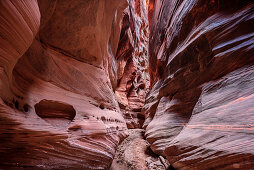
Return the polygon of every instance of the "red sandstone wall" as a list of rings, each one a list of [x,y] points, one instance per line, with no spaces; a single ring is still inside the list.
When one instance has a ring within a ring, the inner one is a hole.
[[[128,128],[141,128],[143,124],[144,120],[144,115],[141,111],[144,105],[145,101],[145,96],[148,90],[150,79],[149,81],[148,68],[148,38],[149,34],[148,17],[147,19],[148,11],[146,1],[142,0],[137,1],[131,0],[129,3],[129,7],[125,11],[119,43],[116,58],[119,72],[118,73],[118,83],[115,94],[118,102],[122,111],[127,124]]]
[[[146,116],[144,126],[146,130],[146,138],[151,144],[152,151],[165,156],[176,169],[230,169],[234,168],[249,169],[254,168],[254,130],[254,112],[253,108],[254,98],[254,45],[254,5],[252,1],[243,1],[239,0],[225,1],[221,0],[207,1],[201,0],[161,1],[157,0],[155,3],[149,43],[149,58],[151,81],[152,88],[147,97],[144,108]]]
[[[86,169],[104,169],[110,165],[119,142],[127,136],[127,127],[112,89],[116,87],[117,77],[113,72],[118,69],[113,63],[116,53],[121,28],[120,23],[123,11],[128,5],[127,1],[92,0],[79,1],[63,0],[59,1],[53,0],[25,0],[21,1],[3,0],[0,4],[0,78],[0,159],[0,168],[26,167],[51,169],[49,168],[63,169],[67,168]]]

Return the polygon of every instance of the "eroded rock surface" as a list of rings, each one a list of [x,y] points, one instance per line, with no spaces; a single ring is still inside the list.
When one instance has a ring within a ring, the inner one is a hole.
[[[254,165],[254,50],[254,3],[250,0],[172,0],[168,1],[154,0],[0,0],[0,169],[163,169],[170,168],[168,162],[177,169],[252,169]],[[143,130],[130,130],[126,128],[138,128],[145,127],[145,135]],[[122,142],[116,153],[117,146]]]
[[[144,120],[144,116],[141,112],[145,102],[145,96],[148,91],[149,86],[150,82],[148,72],[148,38],[149,34],[148,19],[148,3],[144,0],[129,0],[129,7],[124,11],[124,15],[120,37],[120,40],[118,46],[116,58],[116,62],[118,66],[118,81],[115,94],[120,106],[122,112],[126,121],[128,128],[141,128],[143,124]]]
[[[2,0],[0,4],[0,71],[0,98],[0,140],[0,168],[24,168],[63,169],[67,168],[94,169],[104,169],[108,167],[113,159],[116,147],[128,134],[126,124],[121,112],[113,90],[117,77],[112,74],[112,70],[119,72],[111,60],[115,59],[121,28],[120,23],[123,17],[123,11],[128,5],[127,1],[92,0],[78,1],[63,0],[59,1],[53,0],[28,0],[20,1]]]
[[[201,0],[163,1],[155,0],[154,4],[150,38],[149,55],[151,82],[151,90],[146,99],[145,109],[146,119],[144,125],[146,132],[146,138],[151,145],[152,150],[157,153],[166,156],[172,166],[178,169],[188,169],[192,168],[203,169],[230,169],[234,168],[249,169],[254,168],[254,112],[253,108],[254,98],[254,68],[254,5],[252,1],[243,1],[239,0],[225,1],[221,0],[207,1]]]

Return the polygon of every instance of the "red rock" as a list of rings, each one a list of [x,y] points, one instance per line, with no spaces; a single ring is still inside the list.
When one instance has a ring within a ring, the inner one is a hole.
[[[171,165],[177,169],[230,169],[234,168],[249,169],[254,167],[253,132],[254,121],[253,116],[253,77],[254,53],[253,42],[254,14],[252,1],[211,1],[207,2],[200,0],[196,1],[184,0],[182,1],[155,1],[149,45],[151,85],[151,90],[147,96],[144,111],[146,115],[144,126],[146,130],[146,137],[154,152],[166,156]]]
[[[169,165],[165,159],[147,151],[149,147],[156,153],[167,158],[170,164],[177,169],[250,169],[254,167],[253,133],[254,127],[254,92],[253,88],[254,78],[254,3],[249,0],[214,0],[210,1],[200,0],[174,0],[168,1],[152,0],[27,0],[1,0],[0,5],[0,150],[0,169],[106,169],[110,167],[118,146],[128,135],[128,128],[145,128],[146,142],[142,135],[133,133],[120,147],[111,168],[128,168],[130,163],[138,169],[167,169]],[[118,164],[117,160],[122,153],[125,164]]]
[[[148,35],[149,31],[148,26],[148,21],[147,17],[148,13],[148,9],[145,0],[141,0],[137,1],[131,0],[129,3],[129,8],[125,10],[125,15],[122,23],[122,27],[121,34],[116,57],[118,66],[118,84],[115,92],[117,100],[119,103],[128,127],[129,128],[141,128],[143,124],[144,120],[144,116],[141,112],[144,105],[145,100],[145,96],[147,92],[149,84],[149,78],[147,70],[148,62],[148,55],[147,51],[148,47]]]
[[[117,79],[112,73],[115,68],[111,61],[115,56],[120,33],[120,22],[123,17],[122,12],[127,6],[127,2],[123,0],[119,1],[100,1],[96,0],[82,1],[71,1],[67,0],[59,1],[37,0],[26,1],[0,1],[0,35],[0,64],[1,68],[0,93],[0,121],[1,126],[0,135],[1,142],[0,147],[0,155],[1,168],[22,168],[26,167],[52,169],[72,168],[77,169],[104,169],[110,166],[117,146],[128,134],[126,124],[121,112],[112,87]]]

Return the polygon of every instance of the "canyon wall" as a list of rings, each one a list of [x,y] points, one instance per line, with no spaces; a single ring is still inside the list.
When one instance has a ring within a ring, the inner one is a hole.
[[[146,138],[153,152],[166,157],[172,166],[178,169],[250,169],[254,167],[254,25],[254,3],[250,0],[167,0],[15,0],[0,0],[0,153],[0,169],[26,168],[35,169],[103,169],[109,168],[118,145],[128,134],[127,128],[144,128]],[[131,152],[127,157],[135,155]]]
[[[0,44],[0,78],[0,141],[0,167],[6,169],[15,167],[22,168],[62,169],[67,168],[92,169],[105,169],[110,165],[119,142],[127,136],[127,127],[114,92],[117,85],[119,71],[116,64],[116,56],[120,35],[123,12],[128,5],[126,0],[87,0],[83,1],[69,0],[24,0],[20,1],[4,0],[0,2]]]
[[[118,68],[118,79],[115,94],[120,107],[127,124],[127,128],[141,128],[143,124],[144,120],[144,115],[141,111],[144,105],[146,93],[148,92],[150,83],[148,71],[148,41],[149,35],[148,10],[148,6],[146,0],[129,0],[129,4],[128,8],[124,11],[124,15],[123,19],[121,32],[116,57],[116,61]]]
[[[219,0],[206,1],[202,0],[179,0],[164,1],[156,0],[151,2],[150,12],[153,11],[153,16],[151,20],[151,30],[149,42],[149,70],[151,78],[151,90],[147,95],[144,109],[146,117],[144,124],[146,132],[146,138],[151,145],[152,150],[157,153],[166,156],[172,166],[178,169],[231,169],[235,168],[250,169],[254,167],[254,87],[254,6],[253,1],[231,0],[233,1]]]

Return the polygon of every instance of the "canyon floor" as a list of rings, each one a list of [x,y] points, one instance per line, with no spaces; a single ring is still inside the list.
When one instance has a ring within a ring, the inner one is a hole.
[[[149,143],[145,140],[144,135],[145,131],[142,129],[129,129],[129,135],[118,147],[114,159],[110,168],[110,170],[162,170],[170,169],[168,161],[161,156],[155,154],[151,151]]]

